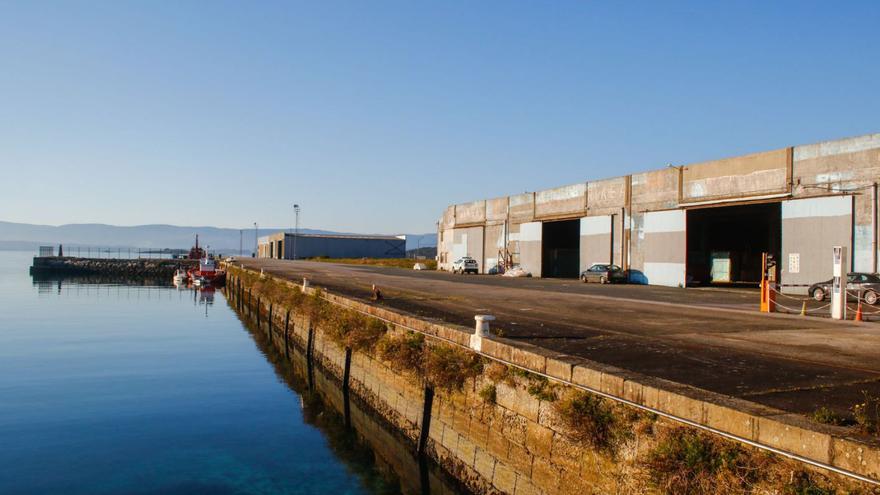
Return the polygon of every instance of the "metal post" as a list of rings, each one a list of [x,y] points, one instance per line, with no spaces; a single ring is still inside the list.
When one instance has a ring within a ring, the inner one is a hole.
[[[257,222],[254,222],[254,230],[255,240],[254,253],[254,257],[258,257],[258,226]]]
[[[299,219],[300,207],[298,204],[294,204],[295,220],[295,229],[293,241],[293,250],[292,257],[295,261],[297,258],[297,241],[299,230]]]

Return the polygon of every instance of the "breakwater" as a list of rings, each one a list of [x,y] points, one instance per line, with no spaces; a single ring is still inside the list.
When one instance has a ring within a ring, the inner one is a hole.
[[[870,480],[878,478],[877,443],[865,438],[851,438],[846,429],[811,425],[791,415],[672,383],[641,376],[501,338],[484,338],[475,346],[471,329],[433,322],[321,291],[240,269],[231,269],[226,290],[235,309],[255,320],[273,344],[286,353],[292,345],[304,349],[308,360],[338,379],[345,396],[355,395],[400,432],[417,454],[431,458],[472,491],[480,493],[821,493],[825,490],[877,493]]]
[[[179,259],[103,259],[51,256],[53,257],[34,257],[30,271],[32,275],[102,275],[126,277],[148,277],[170,279],[177,268],[185,268],[197,266],[199,260]]]

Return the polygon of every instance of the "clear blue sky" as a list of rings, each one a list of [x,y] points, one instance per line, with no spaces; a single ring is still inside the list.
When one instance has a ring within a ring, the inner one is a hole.
[[[97,222],[125,225],[153,223],[239,227],[258,223],[282,227],[291,224],[291,203],[302,204],[304,227],[363,232],[429,232],[447,204],[626,174],[653,168],[880,131],[880,2],[604,2],[334,2],[309,2],[0,2],[0,220],[51,224]]]

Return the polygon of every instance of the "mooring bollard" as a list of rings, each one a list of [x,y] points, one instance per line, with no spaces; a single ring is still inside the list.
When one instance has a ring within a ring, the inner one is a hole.
[[[487,338],[489,336],[490,322],[495,320],[495,317],[491,315],[475,315],[475,319],[476,323],[475,328],[475,333],[470,338],[470,347],[477,352],[481,352],[483,338]]]

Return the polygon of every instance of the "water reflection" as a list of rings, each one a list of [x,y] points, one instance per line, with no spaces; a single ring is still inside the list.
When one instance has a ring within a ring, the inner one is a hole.
[[[223,304],[223,290],[175,288],[168,281],[94,276],[32,277],[27,273],[29,255],[0,255],[0,293],[5,303],[0,320],[0,493],[131,494],[149,493],[324,494],[459,493],[434,465],[420,465],[405,443],[357,401],[350,401],[347,416],[344,396],[337,382],[316,369],[310,374],[302,349],[289,348],[289,361],[282,347],[276,351],[250,323],[245,333],[238,315]]]
[[[279,348],[268,340],[265,321],[258,327],[255,320],[239,315],[254,341],[272,365],[278,377],[300,396],[303,421],[319,428],[325,436],[332,451],[375,493],[436,494],[448,494],[469,493],[464,487],[445,473],[433,462],[417,458],[412,443],[388,425],[386,421],[354,397],[350,397],[340,381],[317,365],[313,366],[307,358],[305,350],[295,345]]]

